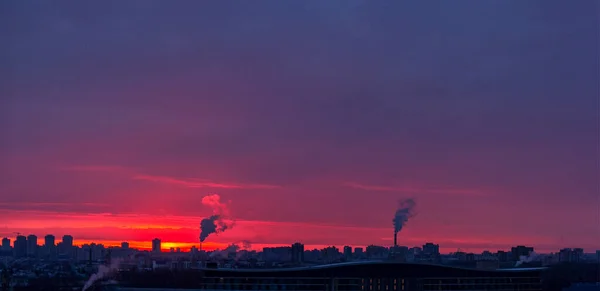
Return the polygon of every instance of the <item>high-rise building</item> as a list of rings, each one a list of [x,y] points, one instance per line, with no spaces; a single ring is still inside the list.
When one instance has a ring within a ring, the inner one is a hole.
[[[354,250],[355,257],[360,259],[364,257],[364,249],[361,247],[356,247]]]
[[[438,244],[430,243],[426,243],[425,245],[424,243],[422,250],[422,254],[428,256],[439,256],[440,254],[439,250],[439,246]]]
[[[2,241],[2,245],[0,249],[0,256],[12,256],[13,254],[11,246],[11,242],[10,239],[6,238],[3,238]]]
[[[24,236],[20,235],[19,234],[14,242],[14,249],[15,257],[17,258],[21,258],[26,257],[27,253],[27,238]]]
[[[44,244],[42,253],[42,258],[51,260],[56,258],[57,254],[57,251],[55,241],[55,236],[50,234],[49,234],[45,236],[44,240]]]
[[[496,253],[496,256],[499,262],[507,262],[508,260],[508,253],[504,251],[500,250]]]
[[[37,246],[38,248],[37,241],[37,236],[32,234],[28,236],[27,237],[27,256],[32,257],[36,257],[37,255]]]
[[[62,239],[63,244],[65,247],[69,247],[69,248],[73,246],[73,237],[70,235],[64,235]]]
[[[341,253],[338,248],[334,246],[329,246],[331,247],[327,247],[321,250],[322,256],[325,261],[325,262],[329,263],[337,261],[341,256]]]
[[[60,244],[59,242],[58,250],[59,256],[64,259],[71,259],[76,258],[77,255],[76,250],[73,246],[73,237],[70,235],[64,235]]]
[[[50,234],[49,234],[45,236],[45,243],[44,245],[48,247],[54,247],[55,245],[55,236]]]
[[[512,261],[519,261],[522,256],[526,257],[533,253],[534,252],[534,248],[532,247],[521,246],[511,247],[511,255]]]
[[[152,240],[152,252],[156,253],[160,253],[161,251],[161,240],[157,238],[156,238]]]
[[[3,251],[7,251],[11,250],[11,243],[10,239],[5,237],[5,238],[2,239],[2,249]]]
[[[559,255],[559,261],[562,262],[579,262],[583,256],[583,249],[579,248],[572,249],[568,248],[565,248],[560,250]]]
[[[124,249],[129,249],[129,243],[127,242],[122,242],[121,244],[121,248]]]
[[[421,254],[422,252],[422,251],[421,247],[413,247],[409,249],[409,254],[411,254],[413,256],[417,256]]]
[[[292,262],[298,263],[302,263],[304,260],[304,245],[298,242],[297,242],[293,244],[292,243],[291,252]]]
[[[345,259],[348,260],[352,259],[352,247],[348,246],[344,246],[343,250],[344,256]]]

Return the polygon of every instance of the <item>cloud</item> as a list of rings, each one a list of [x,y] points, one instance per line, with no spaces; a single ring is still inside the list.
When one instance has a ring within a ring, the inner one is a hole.
[[[389,192],[412,193],[444,194],[458,195],[469,196],[489,196],[489,193],[485,193],[479,190],[467,189],[443,188],[418,188],[406,187],[390,186],[372,185],[368,185],[357,183],[352,182],[343,183],[343,186],[358,189],[369,191],[382,191]]]
[[[33,211],[37,210],[48,211],[76,211],[99,212],[103,212],[107,210],[112,204],[104,203],[82,202],[77,203],[61,202],[0,202],[0,210],[28,210]]]
[[[182,178],[157,175],[151,175],[139,173],[132,169],[120,166],[100,165],[76,165],[74,166],[64,166],[59,168],[60,170],[82,172],[112,172],[121,173],[125,175],[131,175],[132,180],[141,180],[158,183],[171,184],[191,188],[209,188],[232,189],[278,189],[282,186],[266,184],[251,184],[229,183],[214,182],[203,179],[191,178]]]
[[[120,166],[115,166],[93,165],[74,165],[72,166],[65,166],[58,168],[61,170],[67,171],[88,172],[121,172],[128,171],[128,169],[124,167]]]
[[[110,206],[110,204],[102,203],[93,203],[89,202],[75,203],[52,202],[0,202],[0,207],[5,206],[42,206],[40,207],[47,206],[70,206],[74,205],[89,206]]]
[[[21,210],[3,209],[0,215],[0,220],[5,221],[14,222],[14,224],[24,228],[48,228],[66,226],[77,228],[84,227],[100,228],[101,227],[112,227],[141,229],[145,228],[160,229],[168,228],[173,229],[184,228],[197,229],[197,223],[203,217],[197,216],[135,214],[122,213],[120,214],[100,213],[70,212],[62,212],[42,210]],[[293,229],[298,229],[307,227],[330,230],[331,228],[350,230],[361,230],[378,229],[371,227],[360,227],[351,225],[347,225],[327,223],[316,223],[262,220],[242,220],[237,221],[239,224],[257,227],[283,227]],[[16,217],[21,217],[17,220],[14,220]],[[387,230],[387,227],[382,229]]]
[[[258,184],[248,184],[226,183],[220,183],[197,179],[187,179],[177,178],[165,176],[143,175],[137,175],[132,178],[138,180],[142,180],[154,182],[161,183],[173,184],[191,188],[211,188],[234,189],[276,189],[281,187],[276,185]]]
[[[230,191],[240,213],[246,211],[258,219],[317,220],[367,224],[386,219],[381,210],[398,191],[417,191],[425,196],[469,197],[473,192],[432,186],[459,185],[475,188],[494,187],[497,200],[467,199],[458,203],[431,205],[428,228],[437,220],[476,223],[481,231],[467,230],[465,235],[493,233],[510,235],[512,229],[526,232],[539,223],[538,233],[588,232],[584,221],[596,212],[588,201],[597,195],[598,69],[590,59],[597,60],[597,12],[592,1],[578,1],[569,5],[548,4],[540,7],[517,1],[476,1],[460,5],[447,1],[434,9],[421,1],[371,2],[360,7],[342,7],[338,4],[273,1],[235,5],[196,3],[198,10],[186,5],[126,5],[120,10],[106,9],[107,2],[63,4],[59,18],[54,12],[59,7],[25,5],[21,0],[0,9],[0,32],[8,37],[0,53],[11,65],[0,68],[4,83],[1,153],[0,193],[11,200],[42,201],[87,201],[114,202],[110,211],[137,211],[181,213],[197,213],[196,187],[207,187],[208,182],[182,178],[192,173],[222,187],[237,182],[297,185],[310,181],[339,183],[350,180],[364,183],[362,191],[309,187],[300,191]],[[67,164],[133,165],[153,171],[110,172],[118,169],[104,166],[75,168],[65,176],[45,172],[45,163],[56,166],[58,161]],[[172,178],[167,182],[131,181],[132,176],[150,174]],[[409,182],[425,176],[422,184],[381,185],[399,176]],[[544,215],[549,207],[558,211],[577,209],[570,217]],[[77,29],[56,30],[67,20]],[[171,40],[186,41],[173,49]],[[468,209],[478,209],[483,215],[475,215]]]

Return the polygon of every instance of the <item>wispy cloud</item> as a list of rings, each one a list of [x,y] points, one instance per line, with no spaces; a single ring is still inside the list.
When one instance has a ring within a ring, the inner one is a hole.
[[[81,203],[74,203],[52,202],[0,202],[0,207],[3,206],[34,206],[39,207],[50,206],[102,206],[102,207],[106,206],[110,206],[110,204],[102,203],[83,202]]]
[[[165,176],[143,175],[136,175],[132,179],[149,181],[153,182],[180,185],[185,187],[194,188],[211,188],[234,189],[274,189],[281,187],[276,185],[258,184],[248,184],[226,183],[220,183],[209,181],[197,179],[187,179],[177,178]]]
[[[75,202],[71,203],[63,202],[0,202],[0,212],[7,211],[29,210],[30,211],[42,210],[47,211],[65,211],[69,212],[74,211],[82,211],[90,213],[96,213],[100,212],[107,211],[111,205],[105,203],[83,202]]]
[[[178,185],[190,188],[209,188],[232,189],[276,189],[282,186],[266,184],[246,184],[227,182],[216,182],[202,179],[192,178],[183,178],[166,176],[142,174],[132,169],[120,166],[90,165],[69,166],[60,167],[61,170],[70,171],[93,172],[118,172],[126,175],[130,175],[133,180],[142,180],[151,182]]]
[[[94,228],[103,227],[112,227],[136,229],[150,228],[157,229],[168,228],[172,229],[189,228],[196,230],[197,223],[204,217],[200,216],[160,215],[141,213],[92,213],[86,212],[42,210],[13,210],[9,209],[0,213],[0,221],[13,221],[17,222],[24,228],[69,226],[70,227],[90,227]],[[280,221],[239,219],[235,222],[242,225],[248,226],[248,229],[255,227],[279,227],[293,229],[305,228],[357,230],[380,230],[387,231],[388,227],[369,226],[369,227],[351,225],[319,222]]]
[[[352,182],[345,182],[342,186],[358,189],[370,191],[400,192],[403,193],[418,193],[441,194],[463,195],[466,196],[489,196],[489,194],[478,190],[468,189],[444,188],[416,188],[410,187],[390,186],[372,185],[368,185]]]
[[[63,166],[59,168],[60,170],[67,171],[92,172],[119,172],[128,171],[128,169],[124,167],[120,166],[97,165],[73,165],[71,166]]]

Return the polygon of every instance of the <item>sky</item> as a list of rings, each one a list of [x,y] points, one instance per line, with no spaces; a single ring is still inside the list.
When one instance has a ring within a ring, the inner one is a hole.
[[[110,244],[128,241],[134,246],[149,247],[151,238],[162,238],[163,247],[198,245],[199,222],[213,211],[201,203],[202,197],[216,193],[228,207],[236,226],[207,240],[205,246],[216,247],[244,240],[257,246],[286,245],[299,241],[310,247],[330,245],[392,245],[394,213],[400,199],[414,198],[417,211],[398,235],[399,244],[413,246],[429,242],[439,243],[442,251],[507,249],[518,244],[530,245],[541,251],[555,251],[563,247],[583,247],[587,251],[600,250],[599,127],[599,5],[597,1],[385,1],[195,1],[1,1],[0,6],[0,136],[0,236],[15,237],[15,233],[73,235],[77,244],[92,241]]]

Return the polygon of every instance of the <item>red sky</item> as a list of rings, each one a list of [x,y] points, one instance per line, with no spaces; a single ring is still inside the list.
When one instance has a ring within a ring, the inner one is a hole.
[[[544,252],[566,247],[582,247],[589,251],[600,249],[599,153],[598,55],[596,2],[586,1],[564,5],[549,2],[542,7],[518,1],[474,1],[465,6],[453,4],[398,3],[344,4],[335,8],[324,2],[267,1],[231,7],[222,3],[177,5],[119,3],[109,7],[105,2],[31,5],[18,0],[0,4],[0,34],[7,36],[0,49],[0,133],[0,236],[14,237],[14,232],[57,235],[72,234],[77,241],[121,242],[147,246],[153,237],[187,246],[198,242],[200,220],[213,212],[201,204],[201,198],[215,192],[228,203],[236,225],[220,235],[208,237],[207,246],[247,240],[256,245],[288,245],[298,240],[310,246],[391,244],[393,215],[399,199],[415,198],[417,213],[399,234],[400,243],[410,246],[431,242],[439,243],[443,251],[507,249],[518,244],[532,245]]]
[[[557,246],[568,245],[595,247],[592,234],[573,231],[570,237],[553,234],[543,222],[544,216],[532,216],[535,207],[523,204],[514,204],[491,190],[406,186],[382,186],[364,185],[353,182],[320,186],[336,193],[353,193],[354,197],[323,192],[314,194],[307,199],[277,198],[278,195],[301,195],[302,190],[256,184],[187,180],[171,177],[157,177],[138,174],[121,167],[109,166],[64,166],[56,168],[49,180],[38,177],[29,177],[43,183],[61,183],[60,176],[66,181],[83,180],[85,189],[94,189],[94,185],[144,182],[131,189],[98,199],[105,202],[82,202],[86,197],[73,196],[70,202],[7,202],[0,204],[3,209],[0,219],[4,225],[0,227],[0,235],[14,237],[14,232],[38,235],[41,245],[43,234],[54,234],[59,238],[65,234],[72,234],[78,244],[93,242],[116,246],[122,241],[129,241],[132,247],[149,248],[152,238],[162,238],[164,248],[179,247],[185,249],[198,244],[200,219],[213,213],[211,208],[201,203],[202,197],[217,191],[224,192],[221,198],[230,210],[230,218],[236,220],[233,228],[217,235],[212,234],[202,246],[206,249],[220,247],[243,240],[253,242],[253,248],[260,249],[265,246],[288,245],[297,241],[305,243],[309,248],[336,245],[366,246],[370,244],[391,245],[393,232],[392,221],[397,201],[387,193],[408,192],[417,200],[416,216],[410,219],[399,235],[399,242],[404,245],[413,246],[432,241],[441,245],[442,251],[449,252],[459,249],[473,251],[506,249],[515,244],[533,245],[544,251],[555,251]],[[496,205],[493,207],[474,207],[474,205]],[[551,212],[559,209],[544,209]]]

